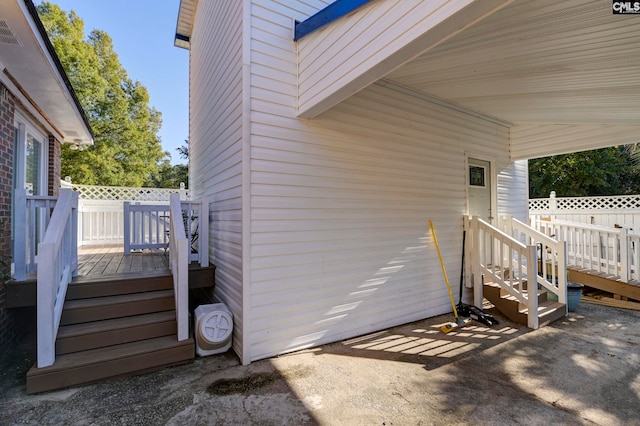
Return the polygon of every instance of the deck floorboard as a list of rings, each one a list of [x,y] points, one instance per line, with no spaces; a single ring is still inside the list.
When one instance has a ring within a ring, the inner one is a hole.
[[[123,247],[91,247],[79,249],[78,256],[78,276],[96,276],[120,274],[155,272],[165,272],[169,269],[168,262],[168,257],[163,251],[157,251],[145,250],[138,252],[134,252],[125,257]]]

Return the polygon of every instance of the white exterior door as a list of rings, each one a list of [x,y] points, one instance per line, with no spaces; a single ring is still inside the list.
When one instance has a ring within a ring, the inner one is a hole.
[[[492,192],[491,165],[489,161],[469,158],[467,175],[468,185],[468,214],[479,217],[487,222],[491,223],[493,219],[492,208]]]

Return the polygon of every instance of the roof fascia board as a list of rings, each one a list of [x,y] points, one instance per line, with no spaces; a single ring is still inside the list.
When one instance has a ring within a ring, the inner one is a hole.
[[[29,25],[41,48],[42,53],[49,63],[51,69],[54,74],[60,83],[60,86],[66,96],[74,106],[74,109],[78,119],[83,125],[87,134],[90,136],[91,140],[84,143],[93,143],[94,136],[91,126],[69,79],[63,67],[40,19],[36,8],[31,0],[22,0],[19,5]]]
[[[296,22],[294,32],[294,41],[297,41],[301,38],[340,18],[348,14],[373,0],[336,0],[336,1],[318,12],[304,21],[300,22]]]

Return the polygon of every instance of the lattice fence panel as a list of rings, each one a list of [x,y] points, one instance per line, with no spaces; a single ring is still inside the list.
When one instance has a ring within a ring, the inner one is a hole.
[[[640,195],[630,195],[626,196],[590,197],[572,197],[537,199],[529,199],[529,206],[530,211],[552,210],[558,213],[561,211],[566,212],[570,211],[575,212],[603,212],[608,211],[612,212],[631,211],[636,211],[640,210]]]
[[[183,192],[181,198],[188,199],[188,190],[160,188],[142,188],[124,187],[84,185],[72,184],[70,188],[79,193],[79,198],[87,200],[106,200],[129,201],[169,201],[170,193]]]
[[[547,210],[549,209],[550,201],[548,198],[541,198],[537,199],[529,199],[529,209],[532,210]]]

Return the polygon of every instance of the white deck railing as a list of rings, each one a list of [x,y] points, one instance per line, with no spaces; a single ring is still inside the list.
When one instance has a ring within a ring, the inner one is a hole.
[[[552,219],[546,219],[532,218],[532,226],[541,232],[550,235],[555,235],[557,240],[566,241],[567,253],[567,265],[592,270],[626,282],[640,281],[640,274],[638,266],[640,262],[640,235],[633,234],[626,228],[613,228]]]
[[[178,332],[178,341],[182,341],[189,338],[189,333],[188,310],[189,306],[188,299],[188,287],[189,241],[186,235],[180,203],[179,194],[171,195],[170,202],[170,232],[172,237],[169,243],[170,265],[173,277],[176,317]]]
[[[36,259],[37,247],[44,237],[44,232],[47,228],[50,221],[52,213],[57,201],[58,197],[52,196],[40,196],[28,195],[27,189],[16,189],[14,192],[15,217],[14,240],[14,277],[19,281],[25,280],[29,274],[36,274]]]
[[[526,245],[482,220],[476,217],[465,217],[465,226],[468,236],[467,241],[474,287],[474,304],[482,307],[483,291],[483,279],[499,284],[502,288],[524,305],[528,307],[528,328],[537,329],[539,325],[538,310],[538,287],[530,282],[537,282],[531,277],[537,277],[537,254],[535,245]],[[525,290],[523,284],[524,280],[529,282]]]
[[[62,187],[72,189],[79,193],[79,227],[78,242],[79,246],[95,246],[122,245],[125,237],[124,230],[124,218],[123,203],[127,201],[133,204],[160,204],[168,206],[170,194],[178,192],[183,200],[187,200],[189,196],[189,191],[185,189],[183,184],[178,188],[151,188],[129,187],[101,186],[72,184],[67,181],[61,181]],[[168,231],[168,220],[166,223]]]
[[[77,275],[78,263],[78,192],[67,188],[62,188],[59,197],[41,196],[28,196],[26,190],[15,190],[16,219],[15,224],[14,273],[17,280],[25,280],[29,271],[37,273],[37,327],[38,357],[37,364],[39,368],[52,365],[55,360],[55,341],[68,285],[73,277]],[[140,220],[136,224],[152,226],[153,232],[130,230],[132,234],[152,234],[162,247],[169,249],[171,270],[173,275],[178,331],[178,340],[189,339],[188,311],[188,266],[191,261],[197,261],[203,266],[208,266],[209,202],[180,201],[180,193],[172,193],[169,206],[154,206],[152,219]],[[165,228],[157,228],[157,222],[165,222]]]
[[[129,202],[124,202],[124,254],[129,255],[132,250],[155,249],[167,249],[169,246],[169,217],[170,205],[165,205],[155,204],[151,205],[133,204]]]
[[[133,204],[124,202],[124,254],[129,255],[132,250],[155,249],[169,249],[170,235],[175,235],[171,232],[169,224],[170,206],[158,204],[150,205]],[[209,207],[208,202],[194,201],[180,201],[180,209],[185,235],[189,244],[188,262],[197,262],[203,267],[208,266],[208,225]]]
[[[52,365],[55,360],[55,342],[65,299],[67,287],[73,276],[77,275],[78,264],[77,245],[77,217],[78,195],[70,189],[61,189],[42,242],[38,244],[37,267],[37,366],[40,368]]]

